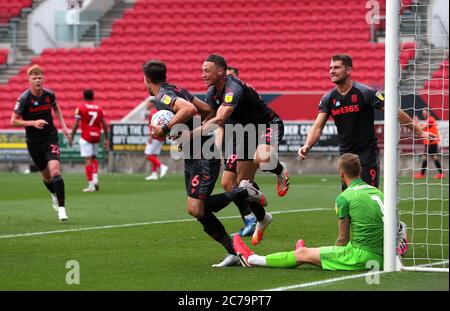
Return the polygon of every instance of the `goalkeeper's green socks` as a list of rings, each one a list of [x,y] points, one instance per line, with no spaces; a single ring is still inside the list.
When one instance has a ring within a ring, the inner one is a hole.
[[[297,263],[294,250],[289,252],[280,252],[272,254],[265,256],[266,258],[266,264],[268,267],[285,268],[292,268],[297,266]]]

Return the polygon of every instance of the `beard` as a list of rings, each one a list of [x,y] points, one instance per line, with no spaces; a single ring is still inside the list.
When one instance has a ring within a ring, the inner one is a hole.
[[[155,95],[151,88],[148,88],[148,91],[151,96],[155,96]]]

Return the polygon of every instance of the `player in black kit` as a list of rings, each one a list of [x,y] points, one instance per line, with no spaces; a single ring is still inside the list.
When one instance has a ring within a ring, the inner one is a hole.
[[[64,221],[68,219],[65,208],[65,195],[64,182],[60,172],[60,157],[57,130],[54,125],[51,109],[53,109],[61,125],[65,137],[70,143],[71,139],[69,131],[66,126],[61,112],[56,101],[55,94],[50,90],[43,88],[43,70],[37,65],[33,65],[27,71],[30,86],[17,100],[11,119],[11,125],[18,127],[25,127],[27,147],[31,157],[43,176],[43,182],[51,194],[53,207],[57,212],[59,220]]]
[[[188,197],[187,206],[187,211],[201,223],[205,232],[225,248],[228,254],[221,263],[213,265],[213,267],[224,267],[239,264],[239,260],[233,248],[232,242],[223,225],[214,214],[224,208],[232,201],[241,199],[265,203],[265,197],[260,191],[252,186],[249,182],[245,181],[239,187],[224,193],[211,195],[220,171],[221,158],[204,159],[202,151],[194,150],[194,144],[190,141],[189,154],[185,154],[185,184]],[[152,60],[143,65],[143,70],[147,87],[151,95],[155,96],[157,110],[168,110],[173,112],[174,116],[168,124],[161,127],[152,127],[153,134],[159,137],[165,137],[175,125],[183,123],[192,131],[195,125],[194,115],[198,112],[204,117],[212,111],[208,105],[191,94],[186,90],[166,82],[166,66],[162,61]],[[202,137],[202,146],[210,137]],[[200,154],[200,158],[193,157]]]
[[[299,148],[298,154],[303,160],[314,145],[319,139],[329,116],[333,117],[337,128],[340,141],[339,150],[340,155],[347,153],[353,153],[358,155],[361,161],[362,171],[361,178],[369,184],[379,188],[379,176],[380,172],[379,151],[374,130],[374,108],[384,110],[384,98],[380,91],[372,89],[365,85],[351,81],[352,61],[350,55],[340,54],[332,57],[330,65],[330,79],[337,86],[323,96],[318,107],[319,112],[314,124],[308,133],[305,144]],[[414,130],[420,138],[432,137],[432,134],[423,131],[401,108],[398,115],[400,124]],[[342,184],[342,190],[345,190],[346,186]]]
[[[205,130],[213,124],[224,128],[224,140],[234,140],[228,136],[236,134],[238,136],[236,144],[238,183],[242,180],[254,180],[257,169],[275,174],[277,178],[277,191],[279,196],[283,196],[287,193],[289,186],[289,179],[286,164],[278,160],[277,147],[283,136],[284,124],[277,114],[269,108],[253,88],[233,75],[227,75],[227,61],[220,55],[212,54],[207,57],[202,66],[202,78],[209,87],[206,97],[206,102],[215,110],[215,116],[209,120],[202,126]],[[271,222],[272,216],[260,206],[250,204],[250,208],[258,220],[251,242],[255,245],[262,240],[264,231]]]

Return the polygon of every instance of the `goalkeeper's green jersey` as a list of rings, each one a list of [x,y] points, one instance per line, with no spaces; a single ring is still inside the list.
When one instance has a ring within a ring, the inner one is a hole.
[[[355,179],[350,183],[349,187],[338,196],[336,200],[336,211],[339,218],[349,217],[351,225],[351,244],[355,247],[363,249],[381,255],[383,254],[383,203],[384,197],[382,192],[378,189],[365,183],[360,179]]]

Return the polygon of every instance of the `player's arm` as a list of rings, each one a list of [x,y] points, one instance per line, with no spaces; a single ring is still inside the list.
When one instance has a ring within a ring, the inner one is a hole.
[[[102,117],[101,122],[104,134],[104,149],[107,150],[109,149],[109,135],[108,126],[105,119],[103,118]]]
[[[406,127],[413,131],[417,134],[417,136],[424,139],[433,140],[437,137],[432,133],[424,131],[421,125],[417,123],[415,123],[411,117],[405,112],[401,109],[399,109],[398,116],[399,122],[401,125]],[[384,106],[379,109],[384,112]]]
[[[21,116],[25,110],[25,107],[26,99],[21,98],[17,98],[15,106],[10,121],[11,126],[18,127],[27,127],[29,126],[34,127],[38,129],[43,129],[46,124],[48,124],[45,120],[41,119],[35,120],[23,120]]]
[[[63,133],[69,144],[73,143],[72,142],[71,136],[69,131],[66,125],[61,111],[59,107],[55,101],[53,107],[55,114],[55,115],[60,123],[63,131]]]
[[[192,102],[200,114],[202,119],[202,120],[206,120],[207,118],[211,118],[211,116],[213,113],[214,112],[212,108],[205,102],[196,97],[195,96]]]
[[[41,119],[35,120],[22,120],[20,114],[13,112],[11,118],[10,122],[11,126],[18,127],[30,127],[28,126],[34,127],[39,129],[43,129],[46,124],[48,124],[45,120]]]
[[[324,127],[327,121],[329,116],[327,113],[323,112],[319,112],[315,121],[313,125],[309,131],[307,135],[307,138],[305,144],[301,147],[299,148],[298,153],[302,160],[304,160],[312,147],[316,144],[320,137]]]
[[[197,108],[191,103],[182,98],[178,97],[175,101],[172,108],[175,112],[174,116],[168,124],[162,127],[157,126],[153,127],[153,132],[155,136],[162,138],[166,136],[170,131],[173,126],[179,123],[183,123],[187,121],[194,116],[197,112]]]
[[[70,137],[71,137],[69,145],[72,146],[72,143],[75,135],[79,126],[79,124],[80,120],[77,118],[76,117],[75,122],[72,129]]]
[[[350,221],[349,217],[338,218],[338,236],[335,245],[338,246],[343,246],[347,245],[350,239]]]

